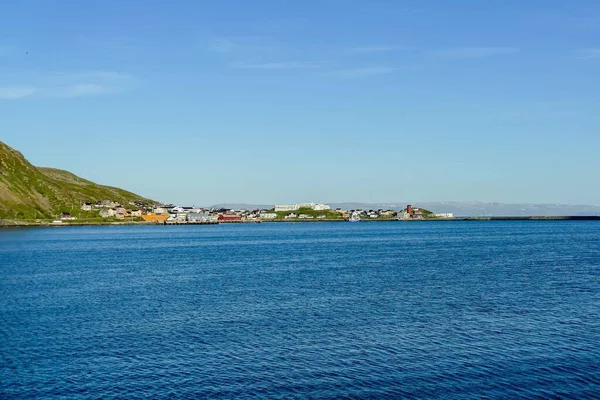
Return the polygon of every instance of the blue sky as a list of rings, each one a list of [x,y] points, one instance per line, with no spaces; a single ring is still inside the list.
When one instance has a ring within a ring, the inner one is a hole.
[[[119,186],[159,200],[200,205],[222,202],[275,203],[299,202],[476,201],[600,204],[600,3],[596,1],[394,1],[390,0],[246,1],[181,1],[174,5],[157,1],[61,1],[0,1],[0,139],[24,153],[35,165],[60,167],[97,182]]]

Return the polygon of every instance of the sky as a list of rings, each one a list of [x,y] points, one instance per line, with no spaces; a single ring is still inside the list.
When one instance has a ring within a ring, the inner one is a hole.
[[[63,168],[95,182],[121,187],[160,201],[192,205],[224,203],[368,202],[469,201],[520,203],[600,204],[600,1],[513,0],[413,1],[388,0],[206,1],[18,1],[0,0],[0,140],[22,152],[35,165]]]

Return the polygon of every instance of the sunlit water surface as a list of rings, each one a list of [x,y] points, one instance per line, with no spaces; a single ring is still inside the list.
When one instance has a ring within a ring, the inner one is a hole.
[[[423,397],[429,398],[600,397],[600,222],[524,222],[340,223],[283,223],[205,226],[0,229],[0,397],[129,398],[378,398]]]

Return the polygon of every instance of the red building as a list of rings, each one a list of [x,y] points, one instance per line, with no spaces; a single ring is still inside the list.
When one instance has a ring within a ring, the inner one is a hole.
[[[227,214],[223,214],[218,216],[218,220],[222,222],[240,222],[243,220],[242,219],[239,215]]]
[[[412,210],[412,205],[407,205],[407,208],[406,209],[408,214],[411,215],[412,215],[413,209]]]

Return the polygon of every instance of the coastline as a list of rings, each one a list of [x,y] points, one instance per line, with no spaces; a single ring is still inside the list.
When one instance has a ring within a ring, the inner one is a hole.
[[[65,222],[58,224],[53,224],[49,222],[34,222],[15,220],[0,220],[0,228],[23,227],[67,227],[90,226],[156,226],[189,225],[209,225],[232,224],[284,223],[312,223],[335,222],[348,222],[347,220],[339,219],[322,219],[318,220],[306,219],[300,219],[296,220],[254,220],[230,222],[206,223],[171,223],[167,224],[142,221],[104,222]],[[368,223],[379,222],[415,223],[438,222],[479,221],[600,221],[600,216],[512,216],[482,217],[477,216],[473,217],[461,217],[442,219],[366,219],[359,221]]]

